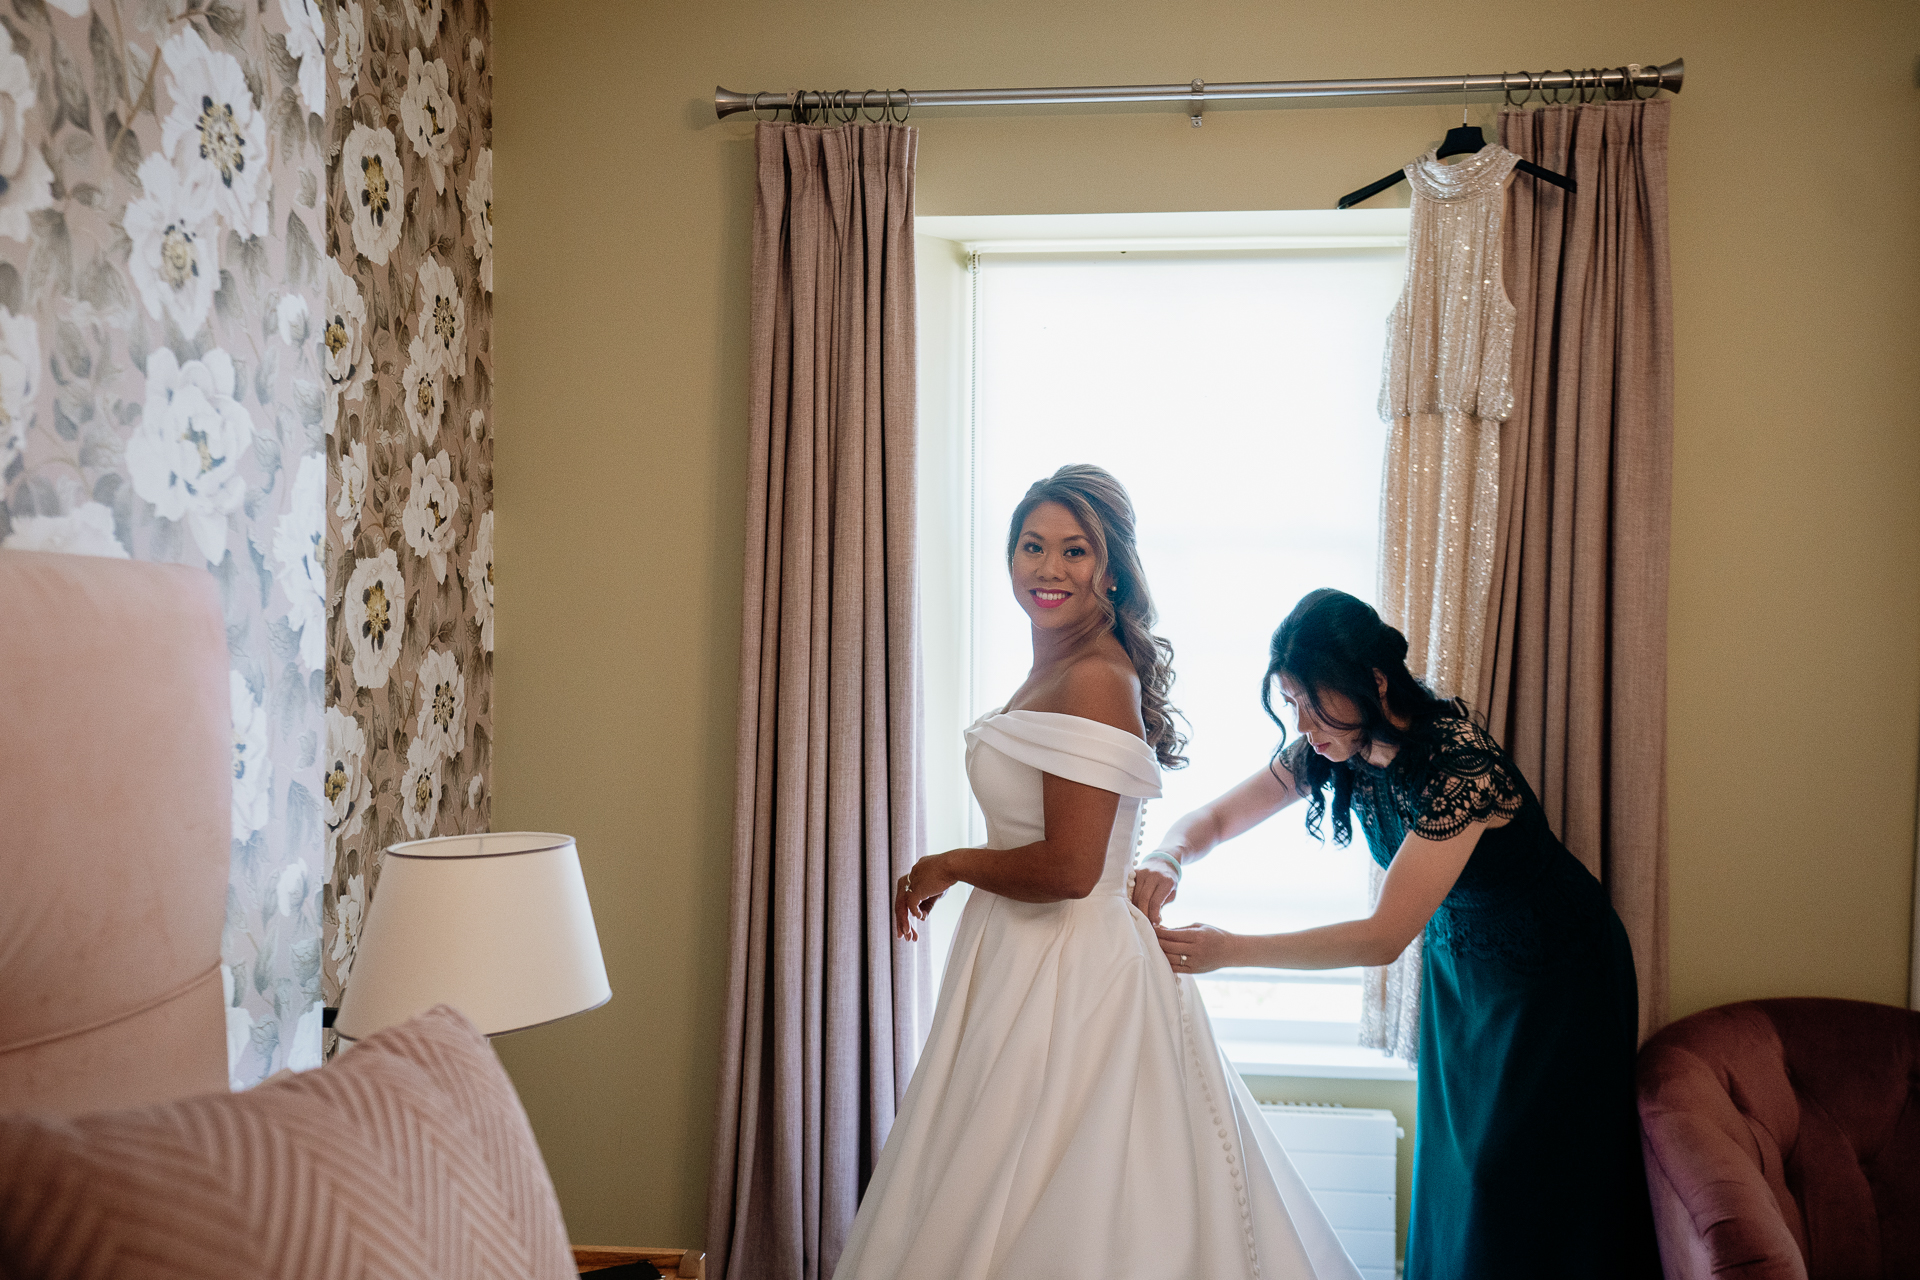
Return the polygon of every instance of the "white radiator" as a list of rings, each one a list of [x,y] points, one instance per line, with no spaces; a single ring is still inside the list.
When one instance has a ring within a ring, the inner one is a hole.
[[[1324,1105],[1284,1104],[1261,1106],[1262,1113],[1365,1280],[1395,1280],[1397,1142],[1403,1135],[1392,1111]]]

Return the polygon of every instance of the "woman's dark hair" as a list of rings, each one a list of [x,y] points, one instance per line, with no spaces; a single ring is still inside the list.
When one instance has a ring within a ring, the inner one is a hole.
[[[1141,712],[1147,739],[1163,768],[1180,768],[1187,762],[1181,751],[1187,740],[1173,722],[1179,714],[1168,700],[1174,678],[1171,643],[1151,633],[1156,615],[1137,551],[1134,510],[1125,489],[1112,475],[1093,465],[1066,465],[1047,478],[1033,483],[1016,507],[1010,523],[1006,555],[1010,567],[1027,516],[1041,503],[1055,502],[1069,510],[1092,543],[1097,575],[1111,575],[1116,589],[1100,596],[1112,632],[1132,662],[1139,680]]]
[[[1308,804],[1306,827],[1318,838],[1327,805],[1325,792],[1330,783],[1333,793],[1333,834],[1336,844],[1347,845],[1351,839],[1352,769],[1331,763],[1309,747],[1304,736],[1288,747],[1285,724],[1273,707],[1272,690],[1283,674],[1304,691],[1315,717],[1340,732],[1360,732],[1359,753],[1376,743],[1400,747],[1426,740],[1436,716],[1466,713],[1461,703],[1441,699],[1411,673],[1405,662],[1409,644],[1401,632],[1384,622],[1374,608],[1345,592],[1321,587],[1303,597],[1273,635],[1261,699],[1266,712],[1281,728],[1282,738],[1273,763],[1285,765]],[[1323,699],[1328,692],[1341,695],[1358,710],[1358,723],[1345,723],[1325,712]],[[1405,728],[1394,725],[1387,708],[1409,723]],[[1387,678],[1383,701],[1375,673]]]

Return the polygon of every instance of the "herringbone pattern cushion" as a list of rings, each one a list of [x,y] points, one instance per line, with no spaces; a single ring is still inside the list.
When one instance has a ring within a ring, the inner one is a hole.
[[[388,1280],[559,1280],[576,1274],[554,1191],[518,1096],[486,1040],[456,1010],[443,1006],[365,1040],[324,1069],[268,1082],[247,1093],[210,1095],[159,1106],[64,1119],[32,1116],[0,1117],[0,1278],[7,1280]]]

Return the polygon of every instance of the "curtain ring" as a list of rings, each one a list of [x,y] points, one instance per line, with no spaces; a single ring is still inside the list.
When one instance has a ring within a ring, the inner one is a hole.
[[[1598,71],[1587,69],[1578,73],[1577,79],[1579,100],[1582,105],[1592,103],[1598,84]]]
[[[1567,96],[1564,100],[1560,96],[1560,86],[1554,86],[1551,90],[1553,97],[1546,97],[1548,90],[1544,83],[1547,76],[1554,73],[1542,72],[1542,100],[1550,105],[1566,105],[1575,101],[1577,96],[1576,73],[1570,68],[1558,73],[1568,76]]]
[[[859,107],[853,102],[852,91],[844,88],[839,94],[842,123],[856,123],[859,118]]]
[[[889,117],[893,117],[893,96],[895,92],[899,93],[903,104],[897,117],[894,117],[894,123],[905,125],[909,119],[912,105],[910,92],[904,88],[896,90],[889,90],[887,96]]]
[[[763,122],[777,122],[779,106],[769,108],[775,112],[774,116],[770,118],[760,116],[762,108],[761,99],[766,96],[765,91],[755,91],[752,107],[756,120]]]
[[[1508,84],[1509,73],[1502,71],[1501,76],[1501,86],[1505,102],[1508,107],[1519,107],[1524,106],[1525,99],[1520,103],[1516,104],[1511,97],[1511,90]]]
[[[1650,92],[1644,99],[1639,94],[1638,72],[1643,69],[1639,64],[1630,64],[1628,69],[1630,73],[1628,83],[1632,96],[1632,100],[1637,101],[1649,100],[1658,96],[1661,89],[1657,71]]]
[[[868,89],[861,92],[858,108],[861,120],[866,123],[884,123],[889,119],[884,107],[880,117],[871,117],[868,113],[869,109],[868,100],[871,94],[880,91]]]

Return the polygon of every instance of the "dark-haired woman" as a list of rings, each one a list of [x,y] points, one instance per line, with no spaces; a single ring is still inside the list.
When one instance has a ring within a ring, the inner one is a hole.
[[[1150,924],[1129,902],[1129,875],[1143,800],[1159,794],[1159,767],[1179,764],[1182,741],[1172,721],[1170,648],[1152,634],[1153,608],[1134,545],[1134,515],[1122,486],[1096,467],[1069,467],[1032,486],[1012,516],[1007,552],[1013,591],[1030,623],[1033,669],[1006,705],[968,728],[967,769],[990,836],[987,845],[920,858],[896,889],[896,931],[910,939],[938,896],[959,882],[975,886],[956,931],[929,1037],[839,1259],[837,1280],[1139,1280],[1163,1276],[1281,1280],[1359,1280],[1354,1269],[1242,1086],[1224,1067],[1191,980],[1173,977]]]
[[[1283,729],[1283,745],[1270,766],[1176,823],[1137,876],[1134,901],[1157,925],[1183,866],[1302,799],[1308,828],[1318,835],[1329,810],[1335,843],[1347,844],[1356,818],[1375,860],[1388,869],[1377,907],[1370,917],[1274,936],[1235,935],[1205,925],[1157,931],[1176,972],[1201,973],[1226,966],[1319,969],[1388,964],[1424,929],[1415,1159],[1406,1280],[1506,1280],[1657,1275],[1634,1102],[1637,992],[1629,942],[1601,884],[1560,843],[1516,765],[1458,702],[1438,699],[1408,672],[1406,639],[1350,594],[1324,589],[1306,595],[1274,635],[1262,702]],[[1289,744],[1275,698],[1298,732]]]

